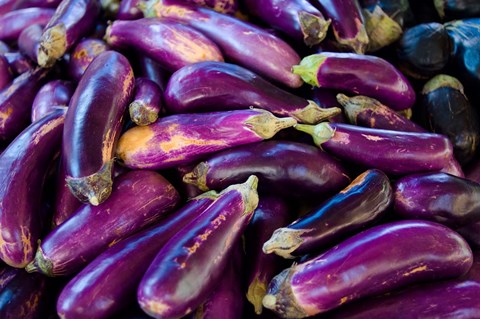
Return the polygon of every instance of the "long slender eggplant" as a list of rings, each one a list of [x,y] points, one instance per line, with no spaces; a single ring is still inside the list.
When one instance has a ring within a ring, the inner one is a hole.
[[[318,251],[330,246],[362,229],[375,223],[380,219],[393,202],[393,194],[389,179],[382,171],[373,169],[366,171],[360,175],[349,185],[337,194],[324,202],[319,206],[290,224],[276,230],[271,237],[263,246],[263,251],[268,254],[274,253],[285,258],[293,258]]]
[[[7,60],[14,75],[20,75],[28,71],[32,71],[34,70],[34,66],[30,59],[28,57],[17,51],[15,52],[8,52],[3,54],[3,55],[6,59]]]
[[[146,78],[137,77],[135,81],[135,92],[133,101],[129,104],[129,113],[132,120],[134,122],[138,125],[143,126],[151,124],[157,120],[163,105],[162,99],[163,95],[162,91],[158,85],[153,81]]]
[[[37,8],[29,8],[12,11],[0,17],[0,24],[3,28],[0,28],[0,40],[15,41],[23,30],[29,26],[35,24],[45,26],[54,15],[55,10],[51,9]]]
[[[65,286],[57,301],[57,312],[64,319],[86,318],[93,319],[107,318],[113,315],[123,308],[134,296],[143,275],[158,252],[166,243],[169,239],[203,212],[219,195],[214,192],[208,192],[191,200],[181,208],[154,226],[129,237],[106,250],[91,262]],[[109,300],[114,302],[105,302]]]
[[[63,106],[67,107],[72,96],[74,91],[74,86],[71,82],[67,81],[59,80],[54,80],[49,82],[42,86],[36,95],[32,105],[31,117],[31,121],[34,122],[38,120],[47,114],[51,112],[58,106]]]
[[[173,115],[161,118],[151,125],[134,127],[125,132],[121,137],[116,150],[117,158],[130,168],[149,169],[159,169],[170,168],[178,165],[189,164],[212,153],[236,146],[257,142],[273,137],[279,130],[293,126],[297,122],[291,117],[277,118],[267,111],[258,109],[243,110],[197,114],[187,114]]]
[[[7,59],[4,56],[0,55],[0,91],[4,88],[9,85],[12,80],[12,73],[10,69],[10,66]]]
[[[134,20],[143,18],[143,14],[141,10],[140,10],[138,6],[141,1],[142,0],[122,0],[120,3],[119,9],[116,15],[116,19],[119,20]]]
[[[183,181],[196,186],[203,190],[213,189],[220,190],[231,184],[240,182],[254,173],[260,180],[259,190],[288,197],[299,197],[305,199],[322,195],[333,194],[347,185],[350,181],[346,171],[340,163],[326,153],[314,146],[296,142],[272,140],[235,147],[215,154],[195,166],[191,172],[184,175]]]
[[[466,274],[474,263],[471,249],[459,234],[440,224],[424,221],[400,221],[373,227],[346,240],[322,254],[306,262],[295,265],[285,270],[272,280],[269,286],[269,290],[263,301],[265,307],[273,310],[284,318],[302,318],[322,313],[361,298],[384,293],[416,283],[457,277]]]
[[[37,56],[39,45],[43,32],[43,26],[38,24],[34,24],[29,26],[22,31],[19,36],[17,42],[18,47],[20,52],[21,52],[27,56],[33,61],[37,61]]]
[[[201,6],[212,9],[220,13],[226,14],[233,15],[238,11],[239,4],[239,0],[185,0],[186,3],[190,3],[199,6]]]
[[[248,108],[252,106],[267,110],[279,116],[291,116],[301,122],[314,124],[340,113],[340,108],[322,109],[312,101],[302,98],[277,87],[251,71],[235,64],[214,62],[204,62],[187,66],[174,73],[169,80],[165,93],[165,102],[169,113],[189,113],[211,111],[223,111],[233,109]]]
[[[41,192],[50,166],[60,148],[65,114],[65,109],[58,109],[37,122],[32,124],[22,132],[15,139],[0,156],[0,186],[0,200],[1,204],[0,209],[0,258],[11,267],[24,268],[33,258],[37,243],[42,233],[41,224],[41,214],[37,211],[41,203]]]
[[[182,0],[149,0],[144,11],[146,17],[154,16],[174,19],[193,27],[203,33],[217,44],[228,59],[262,75],[293,88],[299,88],[303,83],[299,76],[291,72],[292,67],[300,62],[300,57],[291,46],[279,38],[256,26],[227,15],[219,13],[209,9],[184,4]]]
[[[88,66],[90,65],[94,58],[101,54],[109,49],[107,44],[103,40],[99,39],[91,38],[85,38],[78,42],[73,50],[70,55],[70,59],[68,63],[68,74],[74,81],[79,82]]]
[[[310,55],[302,59],[301,64],[293,67],[293,72],[300,75],[305,82],[313,86],[335,89],[344,91],[359,95],[365,95],[377,99],[395,110],[403,110],[411,107],[415,101],[415,92],[406,78],[392,65],[384,59],[370,55],[366,56],[352,53],[335,53],[325,52],[323,53]]]
[[[434,4],[437,11],[439,15],[442,20],[448,20],[468,18],[479,17],[480,15],[480,3],[475,0],[433,0]]]
[[[63,151],[67,179],[67,183],[73,194],[82,201],[97,205],[105,200],[111,192],[113,159],[116,146],[122,127],[122,117],[133,95],[134,85],[133,71],[127,59],[122,55],[114,51],[105,51],[93,60],[80,81],[70,101],[65,123],[65,127],[63,139]]]
[[[37,64],[43,67],[50,67],[59,59],[79,40],[94,28],[97,17],[100,11],[100,5],[98,0],[63,0],[56,9],[55,14],[50,20],[46,26],[43,34],[38,53],[38,57]]]
[[[403,31],[402,26],[386,13],[383,10],[380,5],[376,5],[372,11],[367,10],[363,10],[363,14],[365,18],[365,28],[369,41],[366,51],[371,52],[377,51],[394,43],[401,38]]]
[[[171,238],[155,257],[142,279],[137,292],[137,299],[142,309],[148,314],[156,318],[171,319],[178,318],[191,312],[196,308],[206,299],[220,279],[234,248],[252,217],[259,200],[256,189],[258,180],[255,176],[251,176],[245,183],[233,185],[220,192],[219,198],[200,215]]]
[[[179,203],[179,195],[172,185],[158,173],[151,171],[130,171],[118,177],[115,182],[111,197],[98,206],[85,204],[78,209],[73,216],[49,233],[43,240],[37,251],[35,258],[26,268],[29,272],[37,271],[49,276],[69,275],[79,270],[108,248],[120,240],[160,220]]]

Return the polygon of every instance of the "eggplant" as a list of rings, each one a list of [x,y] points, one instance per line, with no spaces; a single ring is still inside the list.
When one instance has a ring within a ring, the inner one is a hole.
[[[71,82],[67,81],[59,80],[54,80],[49,82],[42,86],[35,96],[32,106],[31,115],[31,121],[34,122],[38,120],[47,114],[53,111],[57,106],[63,106],[67,107],[69,103],[70,99],[73,94],[75,86]]]
[[[442,20],[448,20],[468,18],[479,17],[480,15],[480,3],[476,0],[433,0],[434,4],[437,11],[439,15]]]
[[[116,21],[108,27],[105,38],[108,44],[114,48],[133,48],[158,62],[162,67],[171,72],[173,72],[187,65],[198,62],[207,61],[216,61],[223,62],[223,58],[222,53],[215,43],[200,32],[190,27],[168,19],[162,19],[153,17],[134,20]],[[137,36],[142,33],[142,37]]]
[[[3,0],[1,1],[0,2],[0,17],[8,13],[13,10],[14,7],[17,0]]]
[[[137,77],[144,77],[149,79],[153,81],[161,88],[162,92],[164,92],[166,88],[168,80],[171,74],[165,70],[154,60],[142,54],[138,54],[136,60],[139,64],[138,68],[139,68]]]
[[[359,96],[349,97],[343,94],[338,94],[337,97],[338,102],[342,105],[344,111],[351,124],[372,128],[408,132],[413,132],[424,133],[428,132],[426,129],[391,109],[377,100],[366,96]]]
[[[471,246],[471,247],[480,248],[480,222],[475,223],[471,224],[456,229],[456,231],[460,234],[468,241]]]
[[[251,71],[235,64],[215,62],[202,62],[186,66],[177,71],[170,77],[165,92],[165,102],[167,109],[170,113],[189,113],[211,111],[224,111],[234,109],[244,109],[252,106],[267,110],[279,116],[291,116],[301,122],[314,124],[340,113],[340,108],[322,109],[311,100],[307,100],[277,87]]]
[[[46,26],[39,47],[37,63],[42,67],[50,67],[68,51],[79,40],[93,29],[100,11],[100,5],[98,0],[63,0],[56,9],[55,13]]]
[[[267,111],[258,109],[241,110],[195,114],[187,114],[173,115],[161,118],[154,123],[146,126],[139,126],[131,128],[121,136],[116,151],[116,156],[126,167],[140,169],[163,169],[191,163],[210,154],[236,146],[257,142],[273,137],[279,130],[293,126],[297,122],[292,118],[288,117],[282,118],[277,118]]]
[[[309,261],[295,265],[283,271],[273,279],[269,286],[268,293],[263,300],[263,305],[267,308],[271,309],[284,318],[302,318],[326,312],[352,301],[369,296],[381,294],[416,283],[458,277],[467,273],[473,264],[472,250],[461,236],[447,227],[433,222],[421,221],[398,221],[376,226],[353,236]]]
[[[16,10],[20,9],[33,7],[40,8],[52,8],[54,9],[60,4],[61,0],[16,0],[16,2],[14,8]]]
[[[29,26],[35,24],[45,26],[54,15],[55,10],[51,9],[39,8],[28,8],[12,11],[0,17],[0,24],[2,27],[0,30],[0,40],[15,41],[23,30]]]
[[[337,92],[334,90],[325,89],[325,88],[312,87],[310,91],[305,95],[312,99],[320,108],[325,109],[335,107],[339,107],[341,110],[341,106],[338,102],[336,98]],[[330,122],[339,123],[345,123],[346,119],[343,112],[339,114],[334,116],[329,119]]]
[[[88,66],[90,65],[94,58],[101,54],[109,49],[107,44],[103,40],[99,39],[91,38],[85,38],[78,42],[75,46],[73,50],[70,55],[70,59],[68,63],[68,74],[74,82],[79,82]]]
[[[93,205],[97,205],[104,201],[110,195],[112,182],[111,178],[114,153],[122,127],[122,119],[128,104],[133,96],[134,84],[133,71],[127,59],[122,55],[114,51],[105,51],[93,60],[80,81],[70,101],[65,123],[62,152],[64,157],[67,184],[74,195],[83,202],[89,202]]]
[[[162,99],[163,93],[159,86],[153,81],[146,78],[136,78],[135,83],[135,88],[134,99],[129,105],[129,111],[130,117],[135,124],[142,126],[154,123],[158,118],[161,109],[163,105]]]
[[[11,51],[11,49],[4,41],[0,41],[0,54],[2,54],[3,56],[3,54]]]
[[[10,70],[10,66],[7,60],[4,56],[0,55],[0,91],[4,88],[9,85],[12,80],[12,74]]]
[[[347,172],[340,163],[321,150],[313,146],[297,142],[273,140],[249,144],[225,150],[215,154],[195,166],[192,171],[184,175],[183,179],[185,183],[192,184],[203,190],[213,189],[220,190],[231,184],[240,182],[253,174],[260,179],[259,191],[271,193],[290,198],[300,198],[307,200],[312,197],[332,194],[340,190],[350,182]]]
[[[365,28],[369,41],[366,51],[370,52],[374,52],[386,47],[394,43],[401,38],[403,31],[402,26],[386,13],[385,13],[381,7],[377,5],[372,11],[367,10],[363,10],[363,14],[365,17]]]
[[[207,208],[204,212],[174,235],[158,253],[148,268],[139,285],[137,293],[137,300],[143,310],[148,314],[156,318],[171,319],[187,315],[200,305],[209,295],[221,278],[236,245],[249,222],[258,203],[258,195],[256,190],[258,179],[252,175],[245,183],[232,185],[221,192],[218,199]]]
[[[325,52],[323,53],[310,55],[302,59],[301,63],[293,68],[294,73],[300,75],[305,82],[313,86],[340,90],[358,95],[365,95],[379,100],[393,109],[398,111],[410,108],[415,103],[415,92],[406,78],[392,65],[384,59],[370,55],[366,56],[352,53],[341,53]]]
[[[151,171],[130,171],[118,177],[115,182],[112,194],[106,201],[98,206],[84,204],[67,220],[47,235],[43,240],[37,251],[35,258],[26,268],[29,272],[39,272],[48,276],[63,276],[75,273],[101,253],[120,240],[160,220],[179,203],[179,194],[169,182],[158,173]]]
[[[65,109],[59,109],[32,124],[18,135],[0,155],[0,200],[1,204],[0,209],[0,258],[11,267],[23,268],[33,259],[38,239],[42,234],[42,216],[37,209],[41,206],[42,190],[51,164],[60,148],[65,115]]]
[[[33,61],[37,61],[37,56],[39,45],[43,31],[43,26],[38,24],[34,24],[29,26],[22,31],[19,36],[17,42],[20,51],[27,56]]]
[[[57,312],[64,319],[85,318],[94,319],[107,318],[119,312],[131,300],[135,298],[136,289],[143,275],[158,252],[174,234],[202,213],[219,195],[214,192],[208,192],[189,201],[181,208],[155,225],[136,234],[124,239],[117,244],[107,249],[93,260],[64,287],[57,301]]]
[[[14,75],[20,75],[28,71],[32,71],[34,70],[34,66],[29,58],[17,51],[18,52],[8,52],[3,55],[8,62],[12,71]]]
[[[0,293],[12,280],[23,270],[16,268],[10,267],[4,264],[2,264],[0,268]]]
[[[185,2],[212,9],[220,13],[232,15],[236,14],[238,12],[239,0],[186,0]]]
[[[122,0],[120,3],[119,9],[116,15],[116,19],[119,20],[134,20],[143,18],[143,14],[141,10],[140,10],[138,6],[141,1],[142,0]]]
[[[324,123],[315,125],[296,124],[295,128],[312,136],[315,144],[338,158],[366,167],[379,169],[388,174],[403,175],[426,171],[438,171],[450,167],[451,162],[454,161],[452,144],[448,138],[442,135],[431,133],[416,133],[366,128],[340,123]]]
[[[259,74],[289,87],[296,88],[300,87],[303,83],[299,76],[291,72],[292,67],[300,62],[300,57],[291,46],[279,38],[256,26],[227,15],[219,13],[209,9],[184,4],[182,0],[149,0],[143,13],[148,17],[155,17],[170,18],[193,27],[207,36],[219,46],[226,58],[234,63],[239,64]]]

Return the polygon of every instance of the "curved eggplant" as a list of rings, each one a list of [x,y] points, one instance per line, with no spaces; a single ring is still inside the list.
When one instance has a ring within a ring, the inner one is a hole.
[[[0,17],[12,11],[14,7],[17,0],[2,0],[4,1],[0,1]]]
[[[143,14],[141,10],[140,10],[138,6],[141,2],[141,0],[122,0],[120,3],[119,9],[116,15],[116,19],[119,20],[134,20],[143,18]]]
[[[14,75],[20,75],[28,71],[32,71],[34,70],[34,66],[30,59],[21,53],[17,51],[15,52],[7,52],[3,54],[3,55],[8,62],[12,71]]]
[[[34,24],[38,24],[44,27],[54,15],[55,10],[51,9],[37,8],[26,8],[12,11],[0,17],[0,25],[2,26],[0,29],[0,40],[4,40],[13,41],[17,40],[22,31],[29,26]]]
[[[158,85],[153,81],[146,78],[137,77],[135,81],[135,89],[134,98],[129,107],[129,111],[130,117],[134,123],[140,126],[144,126],[153,123],[157,120],[163,105],[162,99],[163,95],[162,91]]]
[[[7,59],[4,56],[0,55],[0,91],[4,88],[9,85],[12,80],[12,74],[10,70],[10,66]]]
[[[42,86],[36,95],[32,105],[31,119],[32,123],[38,120],[47,114],[53,111],[56,107],[61,106],[67,107],[69,103],[71,97],[74,91],[74,87],[72,83],[68,81],[58,80],[54,80],[49,82]]]
[[[467,273],[473,264],[473,256],[469,246],[459,234],[440,224],[424,221],[400,221],[373,227],[350,238],[322,254],[306,262],[295,265],[285,270],[271,281],[268,293],[262,302],[265,307],[273,310],[284,318],[302,318],[322,313],[363,297],[381,294],[419,282],[458,277]]]
[[[122,119],[128,104],[133,96],[134,84],[133,71],[127,59],[122,55],[114,51],[105,51],[93,60],[80,81],[70,101],[65,123],[62,152],[64,157],[67,183],[73,194],[81,201],[97,205],[105,200],[111,192],[112,178],[111,179],[114,153],[122,127]]]
[[[437,11],[439,15],[442,20],[449,20],[476,17],[480,17],[480,3],[476,0],[433,0],[434,4]]]
[[[68,63],[68,74],[74,81],[78,82],[81,78],[85,72],[87,68],[91,63],[95,57],[108,50],[108,45],[104,41],[100,39],[90,38],[85,38],[78,42],[73,50],[70,55],[70,59]]]
[[[37,56],[39,45],[43,31],[43,26],[38,24],[34,24],[29,26],[22,31],[19,36],[17,42],[18,47],[20,52],[21,52],[27,56],[33,61],[37,61]]]

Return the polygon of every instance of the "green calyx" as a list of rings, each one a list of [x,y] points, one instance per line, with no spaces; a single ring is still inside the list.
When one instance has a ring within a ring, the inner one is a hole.
[[[460,81],[454,77],[444,74],[440,74],[434,77],[425,84],[422,90],[422,95],[426,95],[440,88],[445,87],[449,87],[459,91],[463,94],[464,94],[464,88]]]
[[[302,59],[299,65],[293,66],[293,73],[299,75],[303,81],[313,86],[320,87],[317,77],[318,71],[321,66],[325,61],[327,57],[321,54],[315,54],[306,57]]]

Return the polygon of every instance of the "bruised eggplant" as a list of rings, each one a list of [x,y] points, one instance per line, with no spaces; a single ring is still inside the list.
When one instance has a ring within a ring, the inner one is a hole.
[[[53,111],[56,107],[61,106],[67,107],[69,103],[71,97],[74,91],[74,87],[72,83],[68,81],[58,80],[54,80],[49,82],[42,86],[35,96],[35,98],[33,101],[31,113],[31,121],[34,122],[38,120],[47,114]]]
[[[70,55],[70,58],[68,62],[68,73],[72,80],[78,82],[81,78],[85,72],[85,71],[95,57],[108,50],[108,46],[103,40],[92,38],[86,38],[77,43]]]
[[[153,81],[146,78],[139,78],[137,77],[135,81],[135,89],[134,98],[129,107],[130,118],[138,125],[142,126],[150,124],[157,120],[163,104],[162,99],[163,94],[159,86]]]
[[[363,13],[365,17],[365,27],[369,40],[368,45],[366,50],[369,52],[375,52],[396,42],[402,35],[403,31],[401,25],[386,13],[385,13],[381,7],[377,5],[372,11],[364,10]]]
[[[12,11],[0,17],[0,40],[15,41],[24,29],[31,25],[36,24],[40,25],[45,26],[54,15],[55,10],[51,9],[39,8],[26,8]]]
[[[10,68],[14,75],[20,75],[28,71],[32,71],[34,70],[34,66],[30,59],[26,56],[20,52],[16,51],[17,52],[7,52],[3,54],[3,55],[8,62],[10,66]]]
[[[137,58],[136,60],[138,64],[138,75],[136,72],[136,76],[140,77],[144,77],[149,79],[156,83],[161,89],[163,91],[165,91],[169,77],[170,77],[170,73],[162,68],[156,61],[142,54],[137,54]]]

